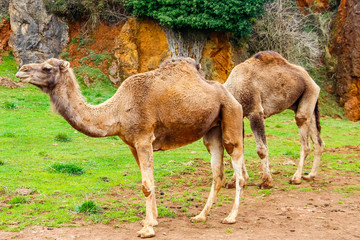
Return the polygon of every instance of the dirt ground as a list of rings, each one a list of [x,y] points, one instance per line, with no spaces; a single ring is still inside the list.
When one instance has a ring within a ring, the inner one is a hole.
[[[311,187],[318,190],[305,192],[297,191],[289,191],[278,189],[269,195],[265,196],[253,194],[259,191],[256,186],[250,186],[245,189],[244,198],[241,203],[238,222],[232,225],[226,225],[219,223],[230,211],[232,203],[228,203],[214,207],[206,223],[191,223],[188,216],[183,214],[175,218],[159,217],[159,226],[155,227],[156,235],[154,239],[232,239],[319,239],[360,239],[360,197],[358,191],[347,196],[342,193],[337,193],[334,189],[340,186],[353,185],[360,183],[360,177],[355,174],[345,176],[339,175],[331,179],[324,175],[325,171],[319,174],[323,178],[312,184],[304,182],[303,187]],[[120,228],[116,228],[111,225],[83,223],[81,227],[50,228],[41,226],[34,226],[20,232],[0,232],[0,240],[21,239],[35,239],[40,240],[47,239],[56,240],[79,239],[109,240],[120,239],[137,239],[136,233],[141,227],[140,222],[120,224]],[[233,196],[235,190],[223,188],[220,193],[224,196]],[[195,213],[200,211],[201,205],[188,211]],[[329,183],[326,188],[321,187],[325,182]]]
[[[312,182],[303,181],[301,185],[291,187],[287,182],[289,177],[273,172],[275,186],[269,194],[260,191],[257,186],[247,186],[243,193],[237,223],[230,225],[221,224],[221,220],[225,218],[231,209],[233,201],[222,201],[222,204],[215,204],[206,223],[191,223],[189,215],[194,216],[200,212],[206,201],[208,190],[202,190],[202,198],[187,208],[187,212],[183,212],[175,207],[172,201],[163,201],[157,192],[157,205],[162,204],[176,211],[178,217],[173,218],[165,217],[158,218],[159,224],[155,229],[156,235],[153,239],[170,239],[174,240],[193,239],[238,239],[251,240],[264,239],[268,240],[277,239],[333,239],[339,240],[360,239],[360,192],[348,190],[338,191],[339,188],[351,186],[359,186],[360,180],[360,175],[353,172],[348,172],[332,169],[321,170],[318,174],[316,181]],[[94,224],[81,220],[75,223],[80,227],[71,227],[55,228],[43,226],[33,226],[19,232],[6,232],[0,231],[0,240],[20,239],[25,240],[66,240],[70,239],[83,240],[90,240],[139,239],[135,233],[142,228],[140,222],[126,223],[112,222],[106,225],[102,224]],[[204,179],[199,186],[210,187],[209,174],[211,177],[210,164],[196,158],[200,163],[195,174],[179,176],[171,176],[170,181],[176,183],[178,178],[182,178],[193,181],[194,185],[196,180]],[[179,194],[185,191],[191,192],[194,187],[188,186],[175,186],[168,188],[164,195]],[[339,148],[330,149],[326,151],[340,153],[344,151],[353,153],[359,161],[360,146],[345,149]],[[236,190],[222,188],[219,194],[223,197],[234,197]],[[119,198],[118,193],[119,189],[114,188],[108,197]],[[134,194],[133,190],[127,189],[126,194],[122,193],[123,198],[129,198]]]

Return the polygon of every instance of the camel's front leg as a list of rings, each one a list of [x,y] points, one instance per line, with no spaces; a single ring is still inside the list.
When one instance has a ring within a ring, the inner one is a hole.
[[[249,116],[250,124],[250,125],[255,137],[257,149],[257,153],[261,160],[262,166],[262,183],[258,186],[262,189],[268,189],[273,187],[273,182],[269,167],[268,153],[268,149],[266,140],[265,129],[264,115],[261,111],[261,113],[254,113]]]
[[[155,232],[152,226],[156,226],[158,223],[156,219],[157,217],[157,211],[155,195],[155,188],[153,174],[153,151],[151,141],[140,141],[135,145],[136,150],[136,154],[132,151],[134,156],[137,155],[140,168],[142,176],[142,190],[145,196],[146,200],[146,216],[143,222],[143,227],[138,233],[138,237],[146,238],[155,236]]]

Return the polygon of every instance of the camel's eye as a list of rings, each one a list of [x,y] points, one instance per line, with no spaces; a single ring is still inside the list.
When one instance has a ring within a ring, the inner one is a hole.
[[[47,73],[49,73],[51,70],[51,68],[47,67],[42,68],[43,71]]]

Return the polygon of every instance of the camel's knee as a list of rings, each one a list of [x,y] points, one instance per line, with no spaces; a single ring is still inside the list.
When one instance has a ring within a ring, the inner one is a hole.
[[[260,158],[263,159],[267,156],[268,152],[267,147],[264,145],[259,145],[261,146],[257,146],[257,153]]]
[[[148,183],[150,182],[144,181],[143,180],[142,187],[142,191],[145,196],[146,197],[150,196],[153,191],[153,188],[151,184]]]
[[[298,127],[300,127],[304,125],[304,122],[305,124],[308,120],[309,122],[309,117],[306,116],[302,114],[296,114],[295,117],[296,123]]]

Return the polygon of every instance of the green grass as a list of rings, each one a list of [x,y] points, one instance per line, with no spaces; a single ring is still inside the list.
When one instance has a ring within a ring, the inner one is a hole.
[[[81,175],[85,172],[83,168],[82,167],[77,165],[78,164],[69,163],[65,164],[61,163],[54,163],[49,167],[51,171],[59,173],[65,173],[69,175]]]
[[[101,213],[102,211],[101,207],[97,205],[94,201],[90,200],[87,200],[75,208],[75,212],[80,213],[84,213],[88,215]]]
[[[29,202],[29,200],[24,196],[16,196],[12,198],[8,203],[11,204],[24,204]]]
[[[60,142],[70,142],[71,140],[71,138],[65,133],[60,133],[56,135],[54,139],[55,141]]]
[[[18,231],[30,225],[52,226],[57,227],[74,225],[74,221],[81,219],[85,215],[76,213],[75,209],[84,204],[84,199],[91,199],[96,206],[101,207],[102,211],[85,216],[85,221],[98,222],[117,225],[122,222],[138,221],[144,218],[145,210],[145,202],[141,189],[141,175],[137,165],[129,149],[118,137],[100,138],[90,138],[72,128],[62,117],[51,111],[49,97],[30,84],[28,87],[15,89],[0,88],[0,203],[12,204],[17,206],[2,207],[0,213],[0,230]],[[164,204],[157,198],[159,217],[190,216],[201,208],[193,210],[195,205],[203,206],[205,197],[209,194],[211,182],[210,158],[201,140],[190,145],[172,150],[154,153],[154,173],[157,195],[159,191],[165,191]],[[283,165],[284,159],[290,159],[297,163],[300,149],[298,130],[292,111],[285,111],[266,120],[266,128],[271,169],[280,173],[273,176],[280,189],[297,194],[315,189],[309,187],[288,185],[287,181],[296,170],[296,166]],[[323,155],[319,174],[323,176],[341,174],[360,174],[358,156],[349,146],[359,146],[359,136],[352,133],[360,133],[359,123],[326,117],[321,119],[322,135],[328,149],[342,149],[342,153],[327,151]],[[80,83],[83,94],[90,103],[97,104],[104,101],[114,94],[116,90],[108,81],[99,81],[89,87]],[[245,156],[251,182],[259,182],[260,161],[257,156],[254,136],[245,138]],[[4,64],[0,66],[0,76],[7,76],[14,79],[16,68],[12,55],[3,57]],[[359,194],[359,185],[354,184],[346,187],[335,190],[345,194]],[[32,189],[36,193],[28,196],[16,196],[16,190],[20,188]],[[278,189],[256,191],[256,196],[272,196]],[[225,196],[219,196],[218,206],[229,204],[234,200]],[[303,170],[310,172],[312,156],[311,154]],[[251,134],[248,120],[245,120],[245,134]],[[227,178],[231,177],[232,173],[228,164],[225,169]],[[63,135],[59,139],[71,139],[71,141],[54,140],[58,135]],[[181,209],[170,209],[170,206],[181,206]],[[197,171],[200,166],[203,174],[199,176]],[[79,168],[82,174],[72,174]],[[122,193],[129,193],[130,198],[124,197]],[[186,166],[189,161],[195,162],[190,166]],[[176,186],[176,192],[171,191]],[[194,160],[200,158],[204,160]]]

